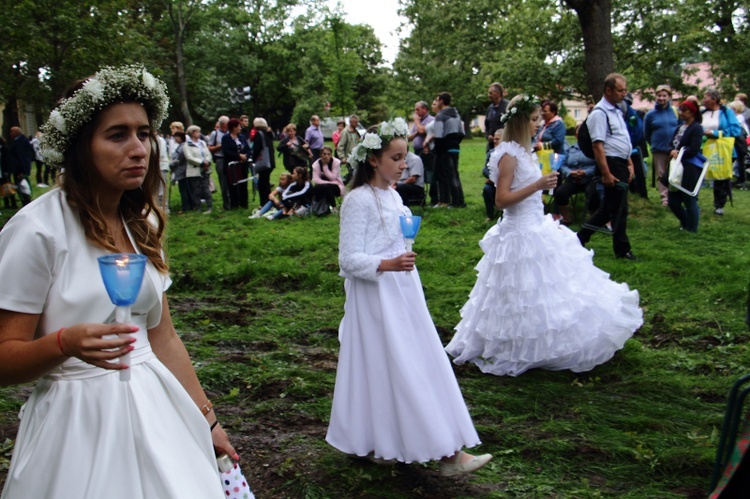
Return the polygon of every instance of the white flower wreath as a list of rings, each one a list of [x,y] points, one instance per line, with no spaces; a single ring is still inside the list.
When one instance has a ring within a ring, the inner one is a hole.
[[[513,117],[517,114],[523,112],[526,116],[530,116],[532,110],[540,105],[539,99],[534,96],[525,95],[524,97],[520,99],[509,109],[502,115],[500,119],[501,123],[505,124]]]
[[[158,129],[167,114],[169,103],[166,86],[162,81],[156,78],[141,65],[128,65],[117,68],[109,67],[103,68],[83,84],[82,88],[75,92],[72,97],[62,100],[56,109],[51,112],[48,120],[41,128],[43,135],[39,143],[46,162],[54,167],[63,167],[65,154],[82,126],[93,118],[95,113],[114,103],[121,102],[124,97],[132,98],[144,106],[153,130]]]
[[[350,152],[349,161],[352,166],[365,161],[370,151],[382,149],[384,142],[389,142],[395,138],[404,138],[408,136],[409,131],[407,122],[402,118],[398,117],[390,121],[385,121],[380,123],[375,133],[371,132],[366,133],[361,142]]]

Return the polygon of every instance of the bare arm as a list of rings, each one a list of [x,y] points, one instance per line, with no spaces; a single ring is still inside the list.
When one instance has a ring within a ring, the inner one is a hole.
[[[170,370],[190,396],[198,407],[202,407],[207,403],[208,399],[200,384],[185,347],[175,330],[172,322],[166,295],[164,293],[162,301],[162,313],[160,323],[155,327],[148,330],[149,339],[152,349],[161,362]],[[225,452],[234,459],[238,459],[236,452],[230,443],[227,434],[218,424],[211,433],[214,446],[221,452]],[[210,425],[217,420],[213,410],[205,415]]]
[[[499,163],[499,175],[496,189],[495,204],[498,209],[503,209],[516,204],[539,190],[553,189],[557,183],[558,172],[554,171],[538,179],[533,183],[526,186],[516,191],[511,191],[510,189],[517,165],[516,158],[506,153],[501,159]]]
[[[39,315],[0,310],[0,385],[18,384],[35,380],[61,364],[70,356],[74,356],[90,364],[107,369],[122,369],[121,364],[109,362],[123,355],[132,349],[130,345],[134,339],[125,337],[103,340],[102,336],[112,334],[125,334],[134,332],[133,326],[117,324],[77,324],[65,329],[60,335],[62,351],[58,342],[57,334],[49,334],[34,340],[34,333],[39,321]],[[110,352],[104,349],[117,349]]]

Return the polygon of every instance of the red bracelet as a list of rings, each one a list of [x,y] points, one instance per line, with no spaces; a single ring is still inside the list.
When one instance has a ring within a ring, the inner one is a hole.
[[[57,333],[57,342],[61,352],[64,356],[69,357],[64,351],[63,348],[61,337],[62,332],[66,329],[65,328],[61,328]]]

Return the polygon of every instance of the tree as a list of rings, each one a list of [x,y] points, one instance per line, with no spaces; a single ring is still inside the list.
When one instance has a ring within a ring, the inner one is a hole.
[[[188,103],[187,86],[187,75],[185,67],[184,48],[186,37],[195,24],[195,17],[205,6],[205,2],[198,0],[162,0],[169,21],[172,29],[174,48],[174,59],[180,111],[183,120],[186,127],[192,125],[192,118]]]
[[[588,94],[593,95],[595,100],[599,100],[603,94],[603,83],[607,74],[613,72],[614,66],[611,14],[612,7],[611,0],[564,0],[566,5],[575,11],[578,17],[583,40],[585,77]]]
[[[0,39],[0,96],[13,109],[18,98],[38,109],[49,109],[72,81],[94,73],[101,65],[141,61],[148,58],[150,44],[145,41],[145,29],[138,31],[144,22],[128,14],[138,7],[138,2],[127,0],[34,0],[0,0],[0,23],[3,27],[3,35]],[[17,120],[17,116],[9,116],[5,126],[10,125],[9,121]]]

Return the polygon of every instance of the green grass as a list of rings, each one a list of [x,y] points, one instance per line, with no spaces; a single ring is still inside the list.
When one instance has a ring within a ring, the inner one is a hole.
[[[638,263],[614,259],[609,237],[596,234],[591,243],[596,265],[640,292],[645,324],[614,359],[588,373],[532,371],[517,378],[483,375],[473,366],[456,367],[456,373],[483,443],[479,451],[495,453],[493,462],[474,476],[456,479],[438,479],[434,465],[381,467],[353,461],[328,446],[324,440],[335,376],[338,323],[343,313],[344,293],[337,263],[338,217],[279,220],[248,220],[246,211],[176,214],[170,219],[168,249],[174,282],[169,294],[175,323],[191,353],[199,375],[242,456],[244,470],[259,497],[331,497],[656,498],[705,497],[728,389],[735,379],[748,371],[750,351],[744,318],[750,256],[746,235],[750,220],[750,192],[736,192],[734,203],[721,218],[712,215],[710,188],[700,194],[702,216],[698,235],[678,231],[678,221],[660,203],[653,188],[647,201],[632,196],[628,230]],[[452,210],[421,210],[424,220],[415,247],[428,305],[443,342],[447,343],[475,278],[474,267],[482,255],[477,243],[491,224],[486,222],[481,197],[484,142],[478,138],[462,145],[461,172],[468,208]],[[7,429],[0,437],[0,469],[7,464],[7,455],[16,413],[28,392],[28,386],[0,389],[0,424]],[[172,188],[172,205],[177,206],[177,190]],[[0,224],[12,213],[3,210]]]

